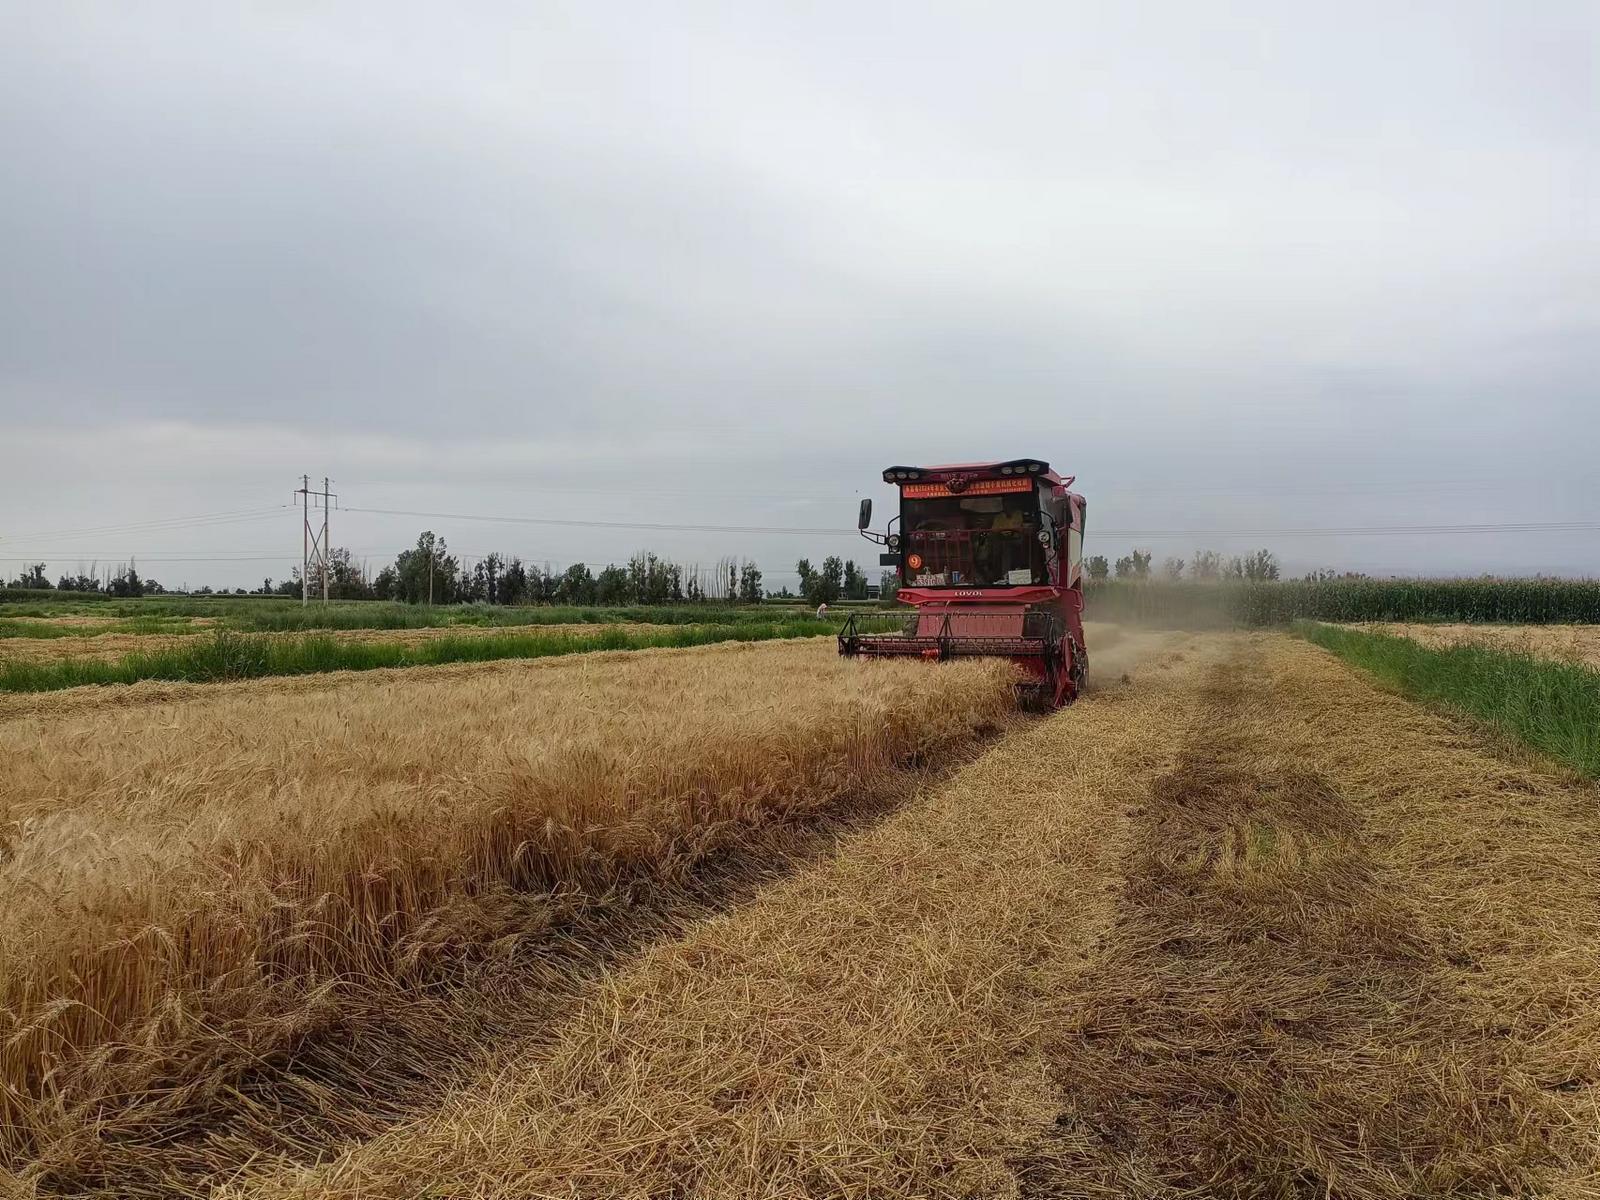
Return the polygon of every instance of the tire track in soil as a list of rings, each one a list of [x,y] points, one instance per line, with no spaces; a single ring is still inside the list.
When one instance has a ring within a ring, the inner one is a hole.
[[[1212,670],[1208,697],[1173,770],[1155,781],[1135,826],[1119,913],[1077,1010],[1045,1043],[1045,1056],[1065,1103],[1053,1126],[1013,1166],[1023,1198],[1209,1195],[1276,1197],[1470,1195],[1525,1193],[1541,1142],[1506,1102],[1492,1052],[1453,999],[1441,968],[1446,954],[1401,877],[1375,859],[1359,813],[1328,779],[1256,740],[1245,719],[1252,706],[1272,705],[1256,645]]]

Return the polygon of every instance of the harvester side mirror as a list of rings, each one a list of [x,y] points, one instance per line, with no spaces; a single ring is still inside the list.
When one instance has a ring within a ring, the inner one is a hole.
[[[858,523],[858,530],[866,530],[871,523],[872,505],[872,498],[863,498],[860,503]]]

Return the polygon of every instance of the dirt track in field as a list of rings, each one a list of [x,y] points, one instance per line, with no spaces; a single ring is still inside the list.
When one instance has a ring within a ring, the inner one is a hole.
[[[1161,634],[1091,633],[1093,687],[1078,706],[1010,733],[953,775],[770,840],[678,890],[605,917],[625,933],[587,927],[397,1014],[390,1044],[313,1042],[299,1061],[245,1083],[242,1104],[222,1098],[213,1142],[111,1148],[103,1192],[279,1197],[545,1196],[1240,1196],[1597,1195],[1600,1182],[1600,790],[1559,770],[1507,759],[1471,728],[1381,691],[1318,649],[1280,635]]]

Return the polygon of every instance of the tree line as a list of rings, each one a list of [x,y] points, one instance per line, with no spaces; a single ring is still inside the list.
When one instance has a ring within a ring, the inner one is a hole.
[[[650,551],[640,551],[621,564],[610,563],[596,570],[581,561],[558,569],[497,552],[469,560],[451,550],[444,537],[425,530],[414,545],[374,572],[345,547],[330,551],[326,571],[330,600],[387,600],[411,603],[523,605],[657,605],[708,602],[756,604],[768,599],[802,599],[811,604],[873,599],[875,593],[891,600],[898,586],[894,572],[884,572],[876,589],[869,584],[866,570],[853,560],[829,555],[816,567],[805,557],[796,563],[800,592],[769,589],[755,560],[726,556],[710,567],[677,562]],[[160,582],[140,576],[132,562],[107,571],[63,575],[53,584],[43,563],[31,564],[8,586],[25,589],[100,592],[122,597],[166,593]],[[302,593],[301,571],[296,567],[285,580],[264,579],[256,588],[214,589],[207,586],[188,591],[194,595],[239,594],[297,597]],[[321,598],[324,570],[314,565],[307,581],[311,595]]]
[[[893,599],[898,589],[898,579],[894,572],[883,572],[876,588],[869,584],[866,574],[853,560],[828,555],[819,567],[814,568],[809,559],[801,558],[796,564],[796,573],[799,578],[800,594],[811,604],[832,603],[841,600]]]
[[[1147,580],[1153,577],[1175,582],[1185,579],[1201,582],[1248,581],[1260,582],[1279,580],[1281,572],[1279,561],[1273,552],[1264,548],[1250,555],[1225,558],[1213,550],[1197,550],[1190,561],[1176,555],[1166,558],[1158,576],[1152,570],[1153,552],[1136,550],[1113,561],[1102,555],[1092,556],[1084,562],[1088,576],[1093,579],[1105,579],[1113,575],[1119,579]]]
[[[754,560],[726,556],[710,568],[676,562],[643,550],[621,564],[608,564],[596,570],[581,562],[556,569],[496,552],[470,562],[452,552],[443,537],[424,530],[414,547],[400,553],[394,562],[372,572],[345,547],[330,552],[327,569],[329,598],[448,604],[477,602],[500,605],[654,605],[708,602],[755,604],[767,599],[804,599],[809,605],[875,599],[892,604],[900,586],[895,571],[883,571],[876,587],[856,561],[828,555],[815,567],[807,557],[797,560],[798,596],[785,587],[773,592],[764,585],[762,572]],[[1280,580],[1281,570],[1277,556],[1268,549],[1226,558],[1213,550],[1197,550],[1191,559],[1168,557],[1157,570],[1152,551],[1136,549],[1114,560],[1100,554],[1085,559],[1088,578],[1211,582]],[[44,563],[31,564],[5,585],[23,589],[98,592],[120,597],[162,594],[169,590],[155,579],[140,576],[133,562],[111,569],[65,574],[52,584]],[[285,580],[264,579],[258,588],[233,588],[230,593],[298,597],[303,589],[298,567]],[[1361,578],[1357,573],[1316,570],[1303,577],[1309,582]],[[309,582],[312,596],[322,595],[322,570],[314,567]],[[209,586],[192,590],[189,594],[231,594]]]
[[[381,599],[412,603],[484,603],[500,605],[649,605],[705,602],[760,603],[765,597],[762,572],[754,561],[727,556],[710,568],[676,562],[649,551],[640,551],[622,564],[608,564],[596,570],[581,561],[558,569],[495,552],[479,557],[469,565],[439,535],[425,530],[415,545],[373,574],[345,549],[335,549],[328,557],[328,590],[331,599]],[[278,588],[299,595],[299,572]],[[321,596],[321,571],[314,569],[310,582],[313,594]]]
[[[15,578],[7,581],[0,575],[0,585],[21,589],[104,593],[116,597],[132,597],[163,594],[168,590],[157,580],[140,576],[134,563],[130,562],[101,571],[93,566],[88,574],[81,571],[76,575],[64,573],[53,584],[46,573],[46,564],[42,562],[27,565]]]

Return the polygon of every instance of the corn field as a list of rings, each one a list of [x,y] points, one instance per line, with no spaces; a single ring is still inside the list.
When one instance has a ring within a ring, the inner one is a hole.
[[[1600,622],[1600,580],[1480,578],[1454,579],[1342,580],[1204,584],[1109,580],[1091,581],[1086,590],[1086,615],[1097,620],[1202,628],[1280,625],[1299,619],[1335,622],[1374,621],[1434,621],[1531,624]]]

